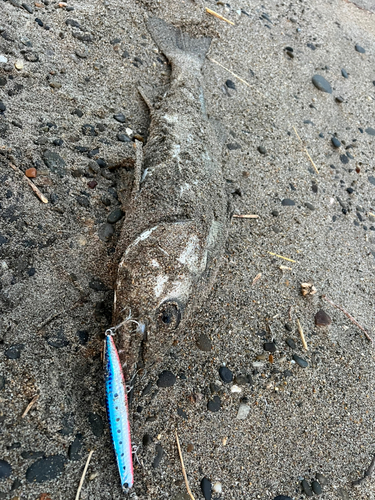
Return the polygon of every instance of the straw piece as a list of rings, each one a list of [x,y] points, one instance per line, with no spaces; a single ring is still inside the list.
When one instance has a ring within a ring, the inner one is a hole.
[[[233,76],[246,85],[251,88],[253,87],[246,81],[230,70],[214,59],[210,57],[207,57],[210,61],[218,65],[224,69],[228,72]]]
[[[258,273],[254,279],[253,280],[252,285],[256,284],[257,281],[261,278],[262,274],[263,273]]]
[[[242,215],[235,214],[234,213],[233,218],[250,219],[255,219],[259,218],[259,215],[254,214],[250,214]]]
[[[308,351],[309,350],[305,339],[303,330],[298,318],[297,319],[297,323],[298,331],[299,331],[303,346],[306,351]]]
[[[35,395],[30,402],[23,413],[21,417],[22,419],[25,418],[28,413],[34,404],[38,401],[39,397],[39,395]]]
[[[319,172],[309,153],[308,152],[307,148],[303,145],[303,143],[294,126],[293,127],[296,135],[300,141],[304,150],[313,166],[317,174],[319,174]]]
[[[10,167],[15,171],[23,176],[23,177],[27,182],[36,195],[43,203],[47,204],[48,202],[48,200],[40,191],[30,179],[25,175],[14,165],[10,163],[9,162]]]
[[[207,13],[212,15],[217,18],[226,22],[234,26],[235,24],[231,21],[225,18],[219,14],[206,7],[206,9],[205,9]]]
[[[188,481],[184,464],[181,450],[178,436],[177,431],[175,433],[178,450],[181,463],[182,469],[183,474],[187,491],[191,499],[191,500],[195,500],[193,495],[190,489]]]
[[[295,263],[296,261],[292,259],[282,256],[272,252],[268,252],[270,255],[275,256],[282,259]]]
[[[79,500],[80,494],[83,484],[85,476],[87,472],[88,467],[94,450],[91,450],[90,452],[84,468],[80,482],[78,488],[75,500]]]

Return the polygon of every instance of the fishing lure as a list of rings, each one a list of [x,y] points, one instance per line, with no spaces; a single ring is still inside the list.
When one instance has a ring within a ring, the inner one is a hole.
[[[133,485],[133,468],[128,405],[127,396],[127,391],[124,376],[119,357],[113,338],[114,329],[110,329],[106,331],[105,348],[105,381],[107,414],[110,427],[111,435],[116,458],[123,492],[127,492]]]

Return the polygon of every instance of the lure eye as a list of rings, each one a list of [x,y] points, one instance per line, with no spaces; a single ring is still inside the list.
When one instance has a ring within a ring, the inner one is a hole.
[[[160,307],[158,311],[158,321],[160,325],[164,327],[168,327],[172,329],[176,329],[181,321],[181,311],[179,305],[175,302],[169,301],[165,301]]]

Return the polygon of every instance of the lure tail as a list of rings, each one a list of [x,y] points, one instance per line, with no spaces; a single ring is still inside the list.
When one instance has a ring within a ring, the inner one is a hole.
[[[107,411],[108,418],[114,450],[115,454],[123,490],[126,491],[133,486],[133,474],[132,451],[127,395],[126,385],[119,357],[112,335],[107,335],[105,342],[105,380]]]

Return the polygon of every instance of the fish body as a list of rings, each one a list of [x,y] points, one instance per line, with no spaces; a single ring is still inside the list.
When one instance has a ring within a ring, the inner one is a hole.
[[[129,375],[133,372],[138,359],[141,343],[144,357],[148,360],[161,358],[188,315],[209,290],[215,277],[226,238],[228,218],[228,205],[221,165],[221,146],[216,129],[207,115],[204,97],[202,67],[211,41],[207,38],[194,39],[157,18],[150,18],[147,25],[153,39],[172,65],[171,83],[161,89],[152,89],[143,87],[140,91],[150,110],[151,120],[149,136],[143,150],[143,160],[138,162],[135,178],[137,183],[133,188],[117,250],[119,264],[114,299],[114,325],[120,325],[119,348],[120,358]],[[138,326],[123,321],[130,311]]]
[[[107,412],[113,445],[123,490],[126,491],[133,486],[133,474],[132,451],[130,432],[129,418],[126,387],[123,372],[118,353],[112,335],[107,335],[105,341],[105,381]]]

